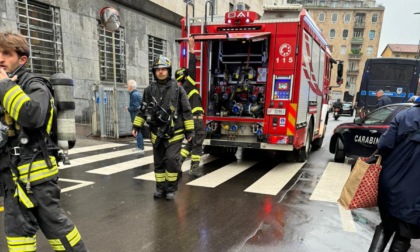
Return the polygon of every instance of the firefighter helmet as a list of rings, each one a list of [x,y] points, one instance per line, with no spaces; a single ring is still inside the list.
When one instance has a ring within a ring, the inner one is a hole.
[[[155,58],[155,59],[152,66],[152,71],[154,75],[155,79],[157,79],[155,75],[155,69],[162,68],[167,68],[168,70],[168,78],[171,78],[171,71],[172,69],[171,62],[168,58],[163,56],[164,55],[160,55]]]
[[[182,68],[178,69],[175,73],[175,78],[177,82],[183,82],[185,78],[188,74],[188,69],[184,68]]]

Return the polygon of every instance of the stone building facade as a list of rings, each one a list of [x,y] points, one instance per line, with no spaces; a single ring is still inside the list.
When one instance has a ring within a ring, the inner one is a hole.
[[[310,13],[312,17],[322,31],[330,46],[334,59],[344,62],[343,80],[345,80],[341,86],[332,88],[330,95],[331,99],[341,98],[341,100],[353,102],[355,101],[356,94],[360,86],[365,61],[369,58],[377,57],[385,7],[376,4],[376,0],[289,0],[289,3],[298,3],[303,4]],[[332,81],[336,79],[336,71],[332,71],[333,75]]]

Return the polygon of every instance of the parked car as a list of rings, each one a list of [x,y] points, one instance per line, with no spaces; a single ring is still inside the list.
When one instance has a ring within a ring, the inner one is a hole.
[[[353,116],[353,114],[354,108],[352,103],[350,102],[344,102],[342,108],[342,109],[340,114],[342,115],[346,115]]]
[[[376,149],[379,138],[389,127],[390,123],[397,113],[414,105],[413,103],[399,103],[397,104],[391,104],[374,110],[363,118],[357,117],[355,118],[353,123],[344,123],[337,126],[334,131],[330,141],[329,152],[334,154],[334,161],[342,163],[345,161],[345,157],[369,157]]]

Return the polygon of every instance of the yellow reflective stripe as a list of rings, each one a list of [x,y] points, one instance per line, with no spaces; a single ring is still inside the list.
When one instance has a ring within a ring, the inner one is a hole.
[[[178,174],[177,172],[173,173],[171,173],[167,171],[166,172],[166,180],[170,182],[173,182],[177,180]]]
[[[65,251],[65,248],[59,239],[51,239],[49,240],[48,240],[50,244],[54,251]]]
[[[186,78],[192,85],[195,85],[196,84],[194,80],[188,75]]]
[[[66,235],[66,237],[72,247],[73,247],[81,240],[81,236],[76,227],[74,227],[74,229]]]
[[[169,143],[181,140],[184,138],[184,135],[176,135],[167,141],[169,142]]]
[[[50,111],[50,117],[49,117],[46,129],[46,132],[49,134],[51,131],[52,124],[54,113],[54,100],[53,97],[50,101],[51,108]]]
[[[141,117],[139,116],[135,116],[133,123],[134,126],[140,127],[144,124],[145,120]]]
[[[188,150],[184,149],[181,149],[181,155],[184,157],[186,157],[190,154]]]
[[[17,85],[13,87],[8,91],[7,91],[3,99],[2,104],[5,109],[10,113],[11,108],[10,107],[14,97],[15,97],[16,94],[20,93],[19,91],[23,92],[18,85]]]
[[[29,252],[36,251],[36,235],[32,236],[34,237],[6,237],[9,251],[24,252],[22,251]]]
[[[19,116],[20,109],[25,102],[30,101],[30,99],[27,95],[23,93],[23,90],[21,95],[20,93],[18,96],[18,97],[15,98],[11,106],[11,114],[10,114],[16,122],[18,120],[18,116]]]
[[[199,163],[200,159],[200,155],[191,155],[191,161],[198,161]]]
[[[194,114],[195,112],[200,111],[204,112],[204,109],[201,107],[196,107],[192,109],[192,113]]]
[[[50,170],[46,164],[45,160],[39,160],[32,163],[31,171],[30,176],[30,182],[34,182],[42,179],[50,177],[58,173],[58,169],[56,161],[54,157],[53,156],[49,156],[50,159],[53,166]],[[19,174],[19,178],[23,183],[27,183],[27,177],[30,163],[27,164],[24,164],[20,166],[18,166]],[[15,176],[13,175],[13,176],[15,180]]]
[[[193,120],[185,120],[184,123],[185,130],[194,130],[194,124]]]
[[[197,94],[199,95],[199,93],[197,89],[194,89],[190,91],[188,95],[188,100],[192,95]]]
[[[154,144],[156,142],[157,136],[151,132],[150,131],[151,139],[151,143]]]
[[[180,130],[176,130],[174,133],[174,135],[179,134],[184,132],[184,130],[182,129],[178,129]]]
[[[18,197],[20,201],[24,204],[26,208],[33,208],[34,206],[34,205],[30,199],[28,197],[25,192],[20,185],[20,184],[15,181],[17,188],[15,192],[14,197]]]
[[[164,182],[165,180],[165,173],[155,173],[155,176],[156,182]]]

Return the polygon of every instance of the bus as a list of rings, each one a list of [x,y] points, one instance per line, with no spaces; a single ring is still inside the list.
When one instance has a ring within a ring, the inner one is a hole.
[[[420,91],[418,87],[420,83],[419,75],[420,71],[420,62],[418,59],[398,58],[373,58],[366,61],[362,77],[360,88],[356,98],[357,105],[357,116],[363,116],[377,107],[376,91],[382,89],[387,96],[390,97],[393,103],[407,102],[409,98],[415,95],[419,95]]]

